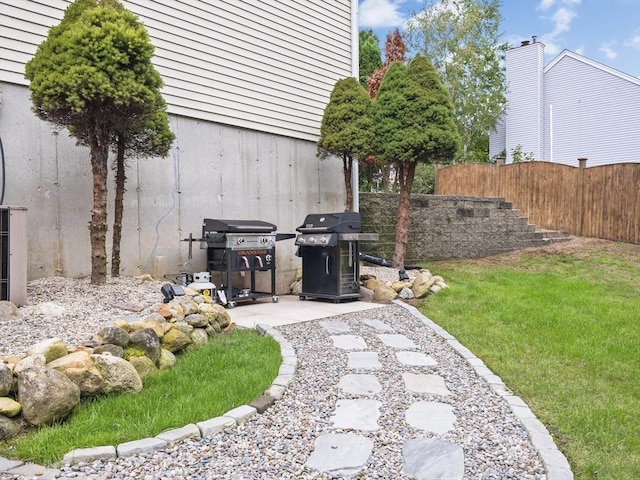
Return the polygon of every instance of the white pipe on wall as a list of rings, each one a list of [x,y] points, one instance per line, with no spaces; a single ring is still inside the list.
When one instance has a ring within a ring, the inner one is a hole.
[[[357,81],[359,78],[359,34],[358,30],[359,26],[358,15],[358,0],[351,0],[351,31],[352,47],[351,70],[352,75]],[[352,180],[353,202],[353,211],[358,213],[359,209],[359,164],[357,159],[352,159]]]

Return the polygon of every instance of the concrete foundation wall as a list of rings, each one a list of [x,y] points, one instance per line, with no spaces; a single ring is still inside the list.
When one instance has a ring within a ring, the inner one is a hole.
[[[344,210],[344,186],[341,162],[335,159],[318,160],[314,142],[236,128],[188,118],[171,116],[171,127],[177,138],[168,158],[129,159],[124,210],[122,249],[122,275],[135,275],[148,272],[155,276],[180,272],[186,261],[190,272],[205,270],[205,251],[194,244],[192,260],[188,260],[188,236],[200,237],[203,218],[259,219],[277,224],[279,232],[294,232],[307,214]],[[50,276],[79,277],[90,275],[90,246],[88,226],[92,204],[92,177],[88,149],[76,146],[65,130],[54,133],[50,124],[37,119],[32,112],[28,88],[1,82],[0,133],[4,147],[6,186],[3,204],[27,206],[28,256],[28,279]],[[278,293],[286,291],[300,260],[294,254],[293,239],[277,244]],[[109,178],[110,197],[115,189],[113,178]],[[112,200],[109,207],[109,224],[113,218]],[[110,230],[107,248],[110,255]]]
[[[528,219],[521,216],[519,211],[512,209],[511,204],[500,198],[492,197],[488,198],[476,197],[430,195],[412,195],[412,201],[409,240],[405,257],[405,264],[413,264],[430,259],[467,258],[482,257],[542,244],[541,236],[536,235],[535,226],[528,223]],[[398,194],[360,193],[360,210],[362,215],[363,231],[380,233],[380,242],[363,243],[360,250],[364,253],[392,260],[395,244],[395,235],[397,219]]]

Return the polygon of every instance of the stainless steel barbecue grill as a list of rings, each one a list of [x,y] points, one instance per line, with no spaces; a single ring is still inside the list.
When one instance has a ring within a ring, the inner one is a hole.
[[[301,234],[296,237],[295,243],[298,247],[298,254],[302,259],[302,291],[298,297],[302,300],[313,298],[332,299],[335,303],[343,300],[360,298],[359,273],[359,242],[378,240],[378,234],[361,232],[361,218],[359,212],[342,212],[338,213],[318,214],[308,214],[302,225],[295,229]]]
[[[234,307],[238,301],[255,300],[260,297],[271,296],[274,303],[278,301],[276,294],[275,283],[276,256],[275,247],[277,241],[289,238],[293,238],[296,234],[275,234],[276,225],[261,220],[238,220],[204,219],[202,229],[202,237],[200,241],[206,243],[206,269],[211,272],[219,272],[224,276],[218,290],[224,293],[218,295],[219,299],[229,307]],[[257,291],[256,286],[256,272],[268,272],[270,276],[270,291]],[[250,283],[249,288],[234,285],[234,274],[250,272]]]

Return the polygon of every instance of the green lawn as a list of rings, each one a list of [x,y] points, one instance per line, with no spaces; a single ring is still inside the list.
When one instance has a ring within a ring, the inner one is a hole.
[[[247,403],[263,393],[277,375],[281,362],[280,348],[277,342],[269,337],[262,337],[252,330],[237,330],[215,338],[197,349],[179,356],[177,365],[172,369],[162,371],[145,379],[143,391],[136,395],[123,394],[99,397],[93,401],[82,401],[75,413],[66,423],[44,428],[12,442],[0,442],[0,455],[50,465],[58,461],[72,449],[106,445],[115,445],[128,441],[155,436],[165,430],[180,427],[219,416],[233,408]]]
[[[534,253],[508,256],[508,260],[493,259],[430,263],[431,271],[444,276],[451,288],[430,297],[418,306],[422,312],[448,331],[483,360],[515,393],[523,398],[546,426],[569,461],[577,479],[640,479],[640,247],[630,246],[620,249],[611,243],[612,248],[599,248],[589,253]]]

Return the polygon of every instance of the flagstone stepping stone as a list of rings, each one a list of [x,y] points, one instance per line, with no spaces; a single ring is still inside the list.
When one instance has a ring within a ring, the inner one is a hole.
[[[411,348],[419,348],[414,342],[404,335],[400,334],[378,334],[378,336],[383,343],[388,346],[394,348],[404,349]]]
[[[405,383],[405,388],[409,391],[417,393],[421,393],[439,395],[450,395],[451,393],[446,386],[443,378],[437,375],[423,374],[415,374],[406,372],[402,374],[402,376]]]
[[[352,330],[349,325],[344,322],[340,321],[320,321],[319,324],[321,326],[330,334],[337,334],[346,333]]]
[[[334,413],[330,418],[333,428],[340,429],[346,429],[374,431],[380,428],[377,422],[380,415],[379,409],[383,405],[380,401],[365,399],[342,399],[337,401]]]
[[[400,351],[395,353],[399,362],[405,365],[414,366],[436,366],[438,362],[430,356],[423,353],[406,351]]]
[[[404,460],[403,473],[411,475],[417,480],[458,480],[463,478],[464,472],[464,454],[461,446],[435,438],[415,438],[405,440],[402,451]]]
[[[366,319],[368,320],[363,320],[363,323],[377,330],[382,331],[394,331],[394,329],[390,326],[382,321],[377,319]]]
[[[315,441],[313,451],[306,463],[309,468],[322,472],[327,472],[333,477],[347,476],[354,475],[360,471],[366,463],[373,449],[374,441],[361,435],[350,433],[330,433],[318,437]]]
[[[367,345],[362,337],[355,335],[332,335],[331,338],[334,344],[334,347],[346,350],[365,350],[368,348]]]
[[[357,369],[370,370],[377,370],[383,368],[378,358],[378,352],[348,352],[348,361],[347,368],[355,370]]]
[[[338,387],[344,392],[359,395],[371,395],[380,392],[382,388],[376,376],[371,374],[346,374],[339,380]]]
[[[406,420],[409,425],[415,428],[429,432],[440,434],[445,433],[454,429],[456,418],[451,405],[438,402],[431,402],[422,401],[414,403],[410,406],[405,415]]]

